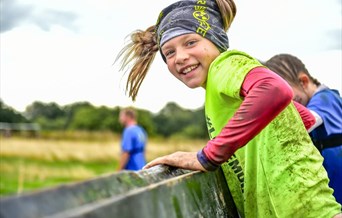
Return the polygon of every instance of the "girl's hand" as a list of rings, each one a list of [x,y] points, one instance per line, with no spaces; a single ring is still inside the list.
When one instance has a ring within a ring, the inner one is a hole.
[[[143,167],[143,169],[147,169],[160,164],[163,164],[179,168],[193,170],[206,171],[200,163],[197,158],[197,152],[175,152],[175,153],[157,158],[153,160]]]

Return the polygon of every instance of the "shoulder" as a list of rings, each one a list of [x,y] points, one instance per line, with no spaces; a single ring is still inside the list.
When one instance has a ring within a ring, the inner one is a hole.
[[[257,67],[263,66],[259,61],[246,53],[241,51],[235,50],[228,50],[228,51],[221,53],[213,62],[210,67],[208,74],[206,90],[209,91],[212,89],[225,94],[239,98],[241,85],[244,80],[246,75],[253,69]]]
[[[341,119],[342,115],[342,100],[337,91],[336,91],[329,89],[322,89],[314,94],[307,105],[307,108],[314,111],[320,115],[326,123],[328,118],[332,120],[340,119]]]
[[[341,99],[341,98],[340,94],[338,90],[327,88],[325,88],[315,93],[313,97],[318,96],[327,96],[332,98]]]
[[[250,55],[245,52],[237,50],[228,50],[222,53],[216,58],[215,62],[220,62],[225,61],[223,62],[232,61],[238,61],[234,63],[236,64],[247,64],[245,63],[239,63],[239,61],[249,61],[260,64],[260,62],[258,61]]]
[[[145,132],[144,128],[142,126],[138,125],[133,125],[128,127],[124,130],[128,132],[126,133],[133,134],[139,132]]]
[[[239,74],[246,74],[246,72],[248,72],[252,69],[261,66],[263,66],[257,59],[244,52],[236,50],[228,50],[228,51],[221,53],[213,62],[211,66],[209,71],[222,71],[222,69],[225,73],[230,72],[234,73],[234,75]]]
[[[137,131],[141,132],[145,132],[144,126],[143,128],[141,125],[137,125],[136,128]]]
[[[136,131],[135,128],[136,130],[135,126],[128,126],[124,129],[123,134],[128,135],[129,135]]]
[[[328,106],[332,104],[337,104],[342,105],[342,99],[337,90],[326,88],[327,89],[323,89],[315,93],[310,100],[308,104],[308,106],[321,105],[319,106],[325,107],[323,106]]]

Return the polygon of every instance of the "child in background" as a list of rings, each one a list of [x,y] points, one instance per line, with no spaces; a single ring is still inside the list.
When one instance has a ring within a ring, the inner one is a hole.
[[[263,66],[258,60],[241,51],[228,49],[228,37],[226,33],[236,14],[236,6],[232,0],[183,0],[172,4],[161,11],[157,23],[143,31],[137,31],[131,34],[131,42],[123,48],[119,55],[122,59],[122,69],[129,70],[126,88],[134,101],[140,86],[158,50],[169,70],[175,77],[191,89],[201,87],[206,90],[205,109],[208,131],[211,139],[203,149],[197,152],[178,152],[155,159],[145,166],[146,169],[159,164],[164,164],[192,170],[213,171],[221,167],[241,217],[340,217],[341,205],[336,202],[328,185],[327,173],[322,165],[323,159],[313,144],[292,101],[293,94],[291,89],[282,78]]]
[[[288,82],[292,88],[294,93],[294,100],[297,101],[308,108],[314,115],[318,121],[310,130],[310,135],[314,143],[321,153],[324,158],[323,164],[327,171],[330,180],[329,184],[334,190],[334,195],[337,201],[342,205],[342,121],[342,99],[338,91],[327,87],[311,76],[302,61],[293,55],[287,54],[278,54],[269,59],[266,63],[267,67],[278,74]]]

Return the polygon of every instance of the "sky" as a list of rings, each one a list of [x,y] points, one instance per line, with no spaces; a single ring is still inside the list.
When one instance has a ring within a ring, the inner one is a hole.
[[[132,102],[125,93],[125,74],[119,71],[119,64],[114,62],[117,55],[126,42],[130,33],[139,29],[143,30],[155,23],[159,13],[163,8],[176,1],[168,0],[129,1],[104,0],[0,0],[1,5],[0,62],[0,98],[6,104],[21,112],[36,100],[46,103],[54,102],[62,106],[72,103],[86,101],[96,106],[120,107],[132,106],[158,113],[168,102],[175,102],[184,108],[196,109],[204,105],[204,88],[190,89],[173,77],[158,54],[141,87],[136,101]],[[237,14],[228,32],[231,49],[236,49],[246,52],[260,60],[265,61],[278,53],[289,53],[298,57],[304,62],[311,75],[327,86],[342,91],[342,34],[342,4],[340,0],[304,0],[260,0],[256,1],[236,0]]]

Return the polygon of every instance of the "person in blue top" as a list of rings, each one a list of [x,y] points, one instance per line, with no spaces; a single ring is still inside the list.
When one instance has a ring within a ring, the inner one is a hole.
[[[131,108],[125,108],[120,111],[119,118],[119,122],[125,127],[122,134],[121,145],[121,154],[119,166],[119,170],[132,170],[136,171],[142,169],[146,163],[145,156],[145,151],[147,140],[147,134],[142,126],[138,125],[137,120],[137,115],[135,110]]]
[[[294,100],[300,103],[308,108],[316,118],[316,124],[309,129],[309,133],[314,143],[321,153],[324,158],[323,164],[327,171],[330,181],[329,183],[330,187],[334,189],[334,195],[338,203],[342,203],[342,120],[342,99],[338,91],[327,87],[311,76],[302,61],[293,55],[287,54],[278,54],[269,59],[265,64],[269,68],[281,76],[289,83],[293,90],[294,94]]]

